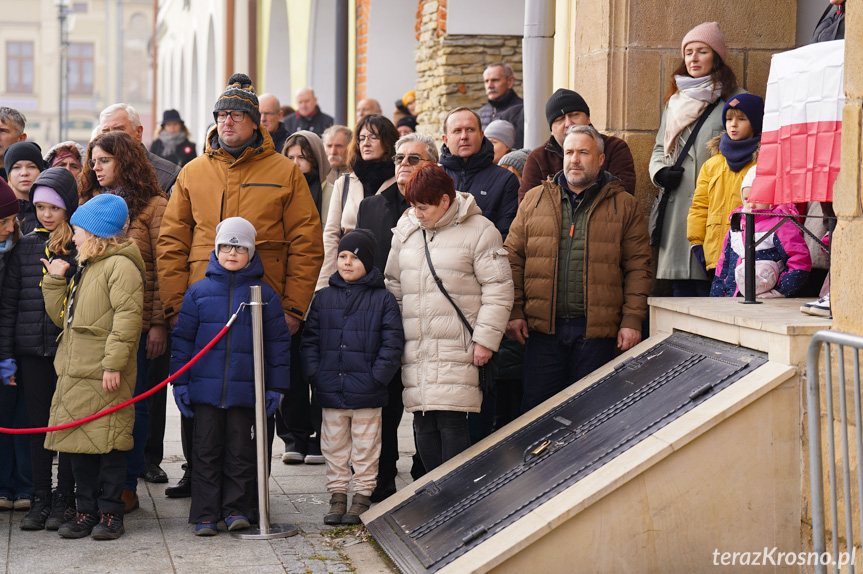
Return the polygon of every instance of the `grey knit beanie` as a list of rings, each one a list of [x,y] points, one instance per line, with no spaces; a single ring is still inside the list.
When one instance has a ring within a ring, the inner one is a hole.
[[[217,250],[220,245],[230,245],[248,247],[249,261],[251,261],[255,254],[255,241],[257,233],[253,225],[245,219],[240,217],[230,217],[219,223],[216,228],[216,235],[215,246]]]
[[[247,75],[238,73],[232,75],[225,90],[218,99],[214,108],[214,113],[223,110],[234,110],[243,111],[247,113],[256,125],[260,125],[261,116],[257,94],[251,80]]]

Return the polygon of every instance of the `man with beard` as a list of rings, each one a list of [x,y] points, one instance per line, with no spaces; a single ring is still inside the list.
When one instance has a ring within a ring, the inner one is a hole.
[[[342,176],[350,171],[346,161],[347,155],[347,148],[352,135],[351,129],[343,125],[333,125],[325,130],[322,137],[327,158],[330,165],[330,171],[327,176],[327,180],[332,186]]]
[[[483,74],[483,79],[487,96],[488,102],[479,109],[479,115],[481,119],[481,126],[484,131],[493,120],[505,120],[511,123],[515,129],[515,139],[513,149],[519,149],[523,147],[524,120],[523,109],[523,101],[513,89],[515,82],[514,72],[511,66],[501,61],[488,66]]]
[[[574,125],[569,128],[563,146],[563,170],[528,192],[520,206],[505,243],[515,286],[515,300],[506,333],[507,337],[525,344],[522,412],[526,412],[612,359],[616,347],[625,352],[641,341],[641,326],[647,312],[647,299],[651,286],[651,251],[646,221],[638,201],[625,190],[620,180],[601,168],[604,161],[604,140],[591,125]]]

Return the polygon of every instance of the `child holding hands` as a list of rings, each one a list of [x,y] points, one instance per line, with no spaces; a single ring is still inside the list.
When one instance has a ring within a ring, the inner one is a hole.
[[[59,377],[51,406],[49,425],[54,426],[75,421],[128,400],[132,397],[136,376],[136,355],[141,330],[145,266],[137,245],[123,237],[128,215],[127,203],[119,196],[103,194],[78,207],[70,221],[74,229],[73,240],[77,248],[78,268],[68,286],[64,275],[70,264],[61,259],[43,260],[47,273],[42,282],[46,311],[57,326],[63,328],[54,364]],[[82,538],[91,534],[96,539],[117,539],[125,532],[123,523],[124,507],[122,496],[126,470],[126,451],[132,448],[133,408],[126,408],[76,427],[48,433],[45,442],[46,449],[69,453],[77,491],[77,518],[60,526],[58,533],[65,538]]]
[[[251,316],[248,310],[239,315],[226,335],[203,357],[173,383],[176,403],[182,414],[195,422],[192,458],[192,497],[189,522],[195,524],[195,536],[212,536],[217,534],[217,523],[223,518],[229,532],[250,527],[249,514],[255,492],[256,463],[255,436],[255,395]],[[173,335],[171,372],[175,372],[211,341],[243,303],[249,303],[251,286],[262,286],[266,401],[267,417],[273,415],[290,383],[290,333],[284,318],[281,301],[273,289],[262,281],[264,270],[262,261],[255,251],[256,229],[246,219],[232,216],[217,225],[215,248],[211,254],[205,278],[193,284],[185,294]]]
[[[388,400],[387,386],[401,365],[404,335],[399,306],[394,296],[385,289],[383,274],[373,266],[377,243],[374,235],[367,229],[356,229],[345,235],[338,245],[337,272],[330,277],[328,286],[317,293],[308,315],[302,343],[304,373],[308,377],[323,412],[321,447],[326,463],[327,489],[331,496],[329,513],[324,518],[325,524],[360,524],[359,516],[369,508],[371,494],[375,487],[381,448],[381,412]],[[347,510],[347,494],[353,466],[354,494],[351,507]]]

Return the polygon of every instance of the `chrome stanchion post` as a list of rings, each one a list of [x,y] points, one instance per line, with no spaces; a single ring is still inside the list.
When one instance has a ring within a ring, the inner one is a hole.
[[[252,286],[250,303],[252,323],[255,393],[256,428],[255,432],[257,453],[257,476],[259,511],[260,516],[258,529],[251,529],[244,532],[233,532],[234,537],[249,539],[269,539],[293,536],[298,533],[298,528],[292,524],[269,524],[269,494],[268,490],[269,468],[269,460],[264,370],[262,312],[261,286]]]

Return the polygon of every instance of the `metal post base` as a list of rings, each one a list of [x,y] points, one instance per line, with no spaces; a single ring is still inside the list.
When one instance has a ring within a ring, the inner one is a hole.
[[[297,526],[293,524],[271,524],[269,528],[266,532],[261,532],[260,528],[253,528],[245,530],[241,532],[231,532],[230,534],[234,537],[243,539],[264,540],[279,538],[286,538],[296,535],[299,531]]]

